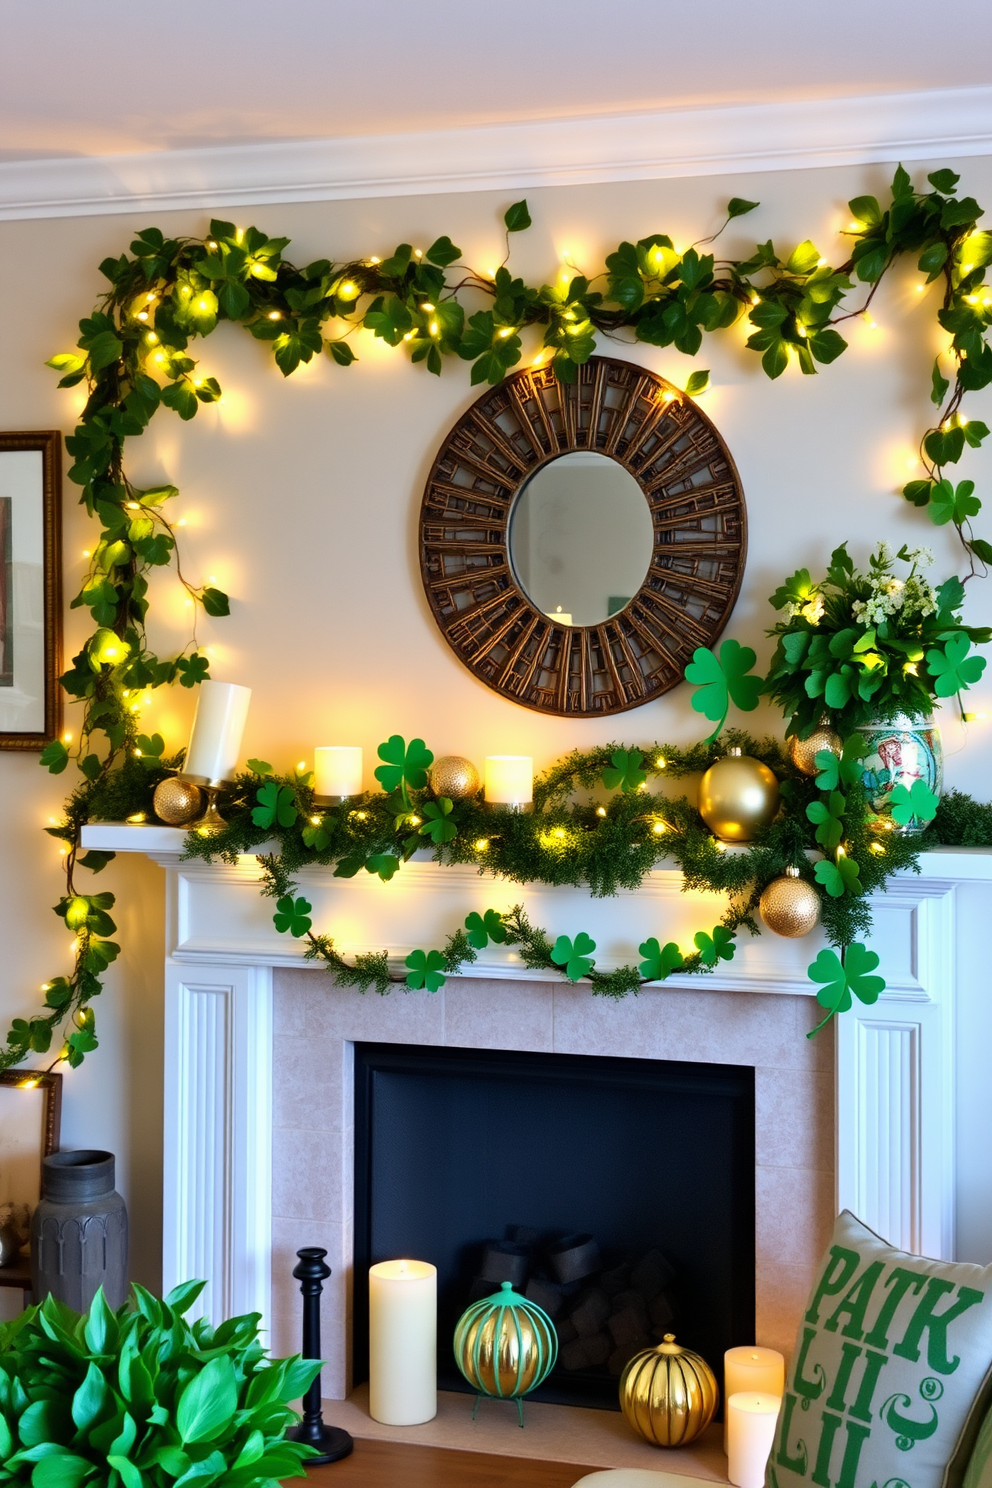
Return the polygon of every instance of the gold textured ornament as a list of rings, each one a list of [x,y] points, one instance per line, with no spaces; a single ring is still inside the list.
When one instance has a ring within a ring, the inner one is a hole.
[[[153,796],[153,809],[159,820],[169,825],[187,825],[199,818],[203,810],[203,794],[199,787],[190,782],[170,776],[159,782]]]
[[[789,755],[794,765],[803,773],[810,776],[819,773],[814,759],[817,752],[827,750],[839,757],[842,749],[842,739],[829,725],[829,717],[821,718],[818,725],[807,739],[800,739],[795,735],[790,736],[788,743]]]
[[[760,897],[759,910],[762,920],[769,929],[782,937],[797,938],[807,935],[819,921],[820,899],[814,888],[800,877],[799,868],[788,866],[784,875],[769,883]]]
[[[750,841],[756,833],[771,824],[779,808],[779,786],[775,775],[764,763],[742,754],[741,748],[735,746],[704,773],[699,785],[698,809],[707,825],[720,840],[733,843]]]
[[[701,1356],[678,1345],[670,1332],[659,1347],[638,1352],[626,1365],[620,1381],[620,1405],[628,1424],[651,1444],[663,1447],[684,1446],[696,1439],[710,1424],[719,1402],[719,1388],[713,1371]]]
[[[455,755],[439,757],[430,768],[429,775],[432,790],[436,796],[454,800],[475,796],[481,788],[481,779],[478,769],[469,759]]]
[[[517,1400],[521,1426],[523,1422],[521,1397],[538,1387],[554,1367],[558,1350],[557,1334],[551,1319],[538,1305],[515,1293],[510,1282],[503,1282],[499,1292],[470,1306],[456,1324],[453,1345],[456,1364],[466,1380],[480,1395]]]

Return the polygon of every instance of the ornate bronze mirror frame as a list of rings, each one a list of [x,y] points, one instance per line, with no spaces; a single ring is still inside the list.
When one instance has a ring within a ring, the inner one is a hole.
[[[740,480],[732,459],[715,427],[692,400],[651,371],[619,360],[594,357],[580,369],[575,384],[560,384],[549,368],[520,372],[483,394],[460,419],[445,440],[428,479],[420,519],[420,556],[426,593],[441,632],[458,657],[478,678],[510,700],[546,713],[575,717],[609,716],[647,702],[677,685],[696,647],[712,645],[728,621],[740,587],[746,554],[746,511]],[[599,624],[568,626],[538,609],[519,584],[509,557],[509,524],[515,501],[537,469],[575,450],[596,452],[616,460],[637,480],[650,509],[654,543],[644,584],[620,612]]]

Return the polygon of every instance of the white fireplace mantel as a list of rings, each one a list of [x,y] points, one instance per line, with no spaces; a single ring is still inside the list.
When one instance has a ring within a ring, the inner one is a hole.
[[[270,1312],[272,1072],[272,969],[305,966],[304,945],[274,931],[271,900],[258,894],[260,871],[254,856],[231,864],[182,861],[182,829],[98,823],[83,828],[84,847],[146,854],[167,870],[164,1286],[195,1275],[211,1279],[209,1310],[216,1317],[246,1311]],[[992,881],[992,852],[938,848],[920,855],[920,874],[894,874],[885,894],[873,897],[873,948],[879,952],[887,988],[874,1006],[857,1005],[837,1019],[836,1110],[837,1201],[900,1247],[945,1258],[954,1254],[954,1005],[958,980],[984,972],[958,958],[955,889],[962,882]],[[510,884],[468,869],[413,860],[387,885],[365,874],[343,881],[326,869],[308,868],[298,876],[318,930],[332,934],[343,954],[386,949],[399,965],[412,948],[439,946],[469,911],[524,903],[532,920],[553,936],[585,930],[597,941],[597,963],[605,967],[637,960],[639,942],[652,935],[690,947],[693,931],[718,923],[723,897],[682,893],[682,876],[674,866],[658,866],[636,891],[596,900],[584,889]],[[706,991],[814,995],[805,970],[823,942],[817,933],[797,942],[766,934],[742,938],[736,957],[704,977],[672,977],[664,986]],[[506,947],[490,947],[461,976],[543,980]],[[665,996],[661,987],[641,997]]]

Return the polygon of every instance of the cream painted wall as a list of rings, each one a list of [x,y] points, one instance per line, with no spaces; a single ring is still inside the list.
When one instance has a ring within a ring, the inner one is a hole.
[[[202,369],[220,378],[226,399],[185,426],[166,412],[129,451],[135,481],[172,480],[181,489],[175,515],[186,518],[184,564],[195,582],[213,575],[232,596],[232,618],[199,623],[218,677],[248,684],[255,690],[244,751],[289,766],[321,743],[362,743],[370,781],[376,743],[392,731],[423,735],[437,753],[531,752],[541,766],[569,748],[607,740],[691,740],[701,732],[684,687],[626,717],[594,723],[548,719],[505,702],[460,667],[433,626],[420,584],[415,539],[420,495],[439,441],[473,396],[462,363],[435,379],[363,334],[354,342],[360,361],[347,372],[323,360],[286,381],[250,337],[226,326],[203,347]],[[928,527],[893,493],[907,478],[916,437],[929,415],[929,366],[943,339],[933,324],[934,292],[916,293],[919,275],[907,270],[877,298],[877,329],[850,322],[851,351],[815,379],[790,373],[772,386],[735,329],[708,343],[694,365],[712,368],[714,386],[704,403],[736,458],[748,500],[751,557],[729,632],[767,656],[768,595],[781,575],[801,565],[820,570],[830,549],[847,537],[860,560],[879,538],[933,546],[941,578],[958,564],[950,535]],[[135,1275],[156,1283],[157,1165],[161,1134],[161,877],[150,865],[119,858],[100,880],[118,893],[124,956],[97,1011],[103,1046],[77,1073],[66,1074],[64,1144],[115,1149],[135,1231]],[[884,167],[541,190],[529,194],[535,228],[513,241],[513,267],[534,280],[554,274],[564,254],[593,272],[620,238],[667,230],[681,246],[719,226],[721,203],[734,194],[762,201],[762,209],[729,228],[722,241],[729,253],[768,236],[787,248],[806,235],[838,261],[848,197],[884,186]],[[132,230],[151,220],[141,215],[0,224],[0,266],[6,286],[0,383],[4,428],[72,427],[78,394],[57,392],[44,358],[72,346],[74,325],[99,293],[98,261],[127,247]],[[49,907],[59,894],[57,849],[40,830],[57,809],[66,782],[41,773],[34,758],[0,757],[0,934],[5,942],[0,1007],[3,1019],[32,1010],[40,981],[66,967],[66,939]],[[402,239],[423,246],[446,231],[482,270],[500,261],[502,196],[482,194],[259,208],[233,215],[291,239],[295,261],[388,251]],[[949,781],[987,798],[992,722],[964,731],[951,719],[946,728]],[[183,643],[188,612],[175,584],[157,582],[154,638],[163,649]],[[193,699],[178,690],[153,701],[143,720],[176,747],[184,741]],[[65,545],[67,597],[75,593],[88,535],[67,485]],[[682,383],[693,365],[672,351],[606,345]],[[963,1215],[991,1212],[980,1153],[962,1180]],[[992,196],[992,158],[963,162],[963,186],[981,201]],[[172,232],[203,232],[207,214],[174,213],[156,219]],[[992,455],[971,453],[961,470],[989,490]],[[992,621],[992,586],[973,585],[970,618]],[[67,615],[67,655],[81,635],[78,611]],[[992,677],[973,701],[992,715]],[[988,420],[992,399],[973,397],[970,411]]]

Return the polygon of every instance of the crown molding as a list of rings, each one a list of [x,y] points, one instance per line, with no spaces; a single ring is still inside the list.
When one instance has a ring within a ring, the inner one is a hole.
[[[922,161],[992,154],[992,87],[978,87],[503,124],[457,130],[180,150],[143,154],[5,162],[0,165],[0,220],[106,215],[139,209],[220,208],[274,203],[338,200],[644,180],[909,160]]]

